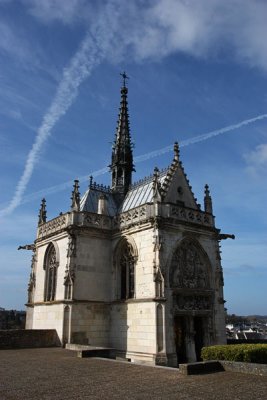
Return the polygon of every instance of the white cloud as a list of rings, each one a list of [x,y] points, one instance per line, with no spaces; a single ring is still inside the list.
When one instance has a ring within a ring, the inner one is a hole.
[[[247,161],[255,165],[261,166],[267,164],[267,143],[256,146],[256,149],[249,153],[246,157]]]
[[[263,144],[258,145],[255,149],[248,153],[244,155],[244,157],[247,163],[247,172],[254,177],[260,177],[261,175],[265,176],[266,174],[267,162],[267,143],[263,143]]]
[[[145,58],[148,56],[163,56],[178,51],[199,55],[205,53],[208,46],[213,39],[211,30],[212,26],[210,23],[211,15],[213,11],[213,7],[203,7],[200,2],[195,3],[193,7],[190,2],[167,0],[159,0],[152,5],[152,7],[147,9],[144,15],[144,29],[140,31],[138,39],[135,43],[136,52],[140,57]]]
[[[160,58],[176,52],[183,52],[198,57],[204,57],[213,55],[220,56],[221,50],[227,46],[234,55],[235,59],[267,70],[267,27],[266,21],[267,9],[267,3],[259,1],[255,2],[248,0],[239,0],[223,2],[219,0],[206,0],[205,3],[193,0],[184,1],[170,0],[158,0],[144,10],[143,15],[139,10],[134,11],[141,15],[134,19],[139,21],[134,28],[134,34],[127,35],[135,50],[136,57],[143,59],[150,57]]]
[[[110,47],[109,58],[116,62],[121,60],[126,54],[131,56],[138,62],[149,58],[160,59],[173,53],[182,52],[198,57],[205,57],[213,55],[218,57],[222,54],[221,50],[227,48],[235,60],[267,70],[267,26],[266,22],[267,8],[267,1],[235,0],[222,1],[218,0],[207,0],[203,2],[195,0],[159,0],[151,1],[133,0],[129,2],[118,0],[110,0],[92,3],[84,0],[22,0],[31,14],[46,23],[57,20],[65,24],[83,24],[87,27],[98,27],[104,14],[109,20],[107,27],[110,33],[116,35]]]
[[[150,59],[158,60],[172,54],[182,52],[195,57],[215,57],[219,59],[227,54],[235,61],[257,67],[267,71],[267,25],[265,21],[267,13],[267,2],[259,0],[253,2],[249,0],[207,0],[203,2],[195,0],[133,0],[129,2],[118,0],[110,0],[95,2],[89,2],[85,0],[21,0],[29,14],[46,24],[55,22],[59,22],[65,25],[76,25],[91,29],[99,46],[99,35],[103,29],[102,21],[106,20],[105,28],[113,38],[106,49],[109,61],[116,63],[130,57],[138,62]],[[0,22],[0,47],[6,51],[15,54],[19,57],[31,57],[27,43],[21,43],[21,34]]]
[[[107,17],[109,12],[109,23],[107,27],[111,33],[115,35],[114,39],[110,46],[110,59],[116,62],[120,61],[125,55],[131,54],[136,61],[142,61],[148,59],[160,59],[176,52],[182,52],[197,57],[204,57],[211,56],[220,57],[222,49],[228,48],[235,60],[267,70],[267,25],[265,21],[267,13],[267,5],[266,1],[236,0],[207,0],[203,2],[195,0],[156,0],[152,1],[134,0],[129,2],[118,0],[110,0],[99,2],[88,2],[84,0],[22,0],[28,8],[29,13],[43,22],[48,23],[56,20],[66,24],[79,24],[83,23],[85,27],[99,25],[104,13]]]

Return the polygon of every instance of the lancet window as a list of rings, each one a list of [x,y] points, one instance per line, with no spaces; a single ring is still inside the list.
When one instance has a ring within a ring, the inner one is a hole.
[[[120,298],[124,300],[126,299],[133,298],[135,294],[135,259],[133,249],[130,243],[129,244],[126,240],[122,245],[120,249],[118,261],[119,271],[120,294]]]
[[[56,251],[55,246],[51,243],[48,247],[45,256],[44,266],[45,272],[45,278],[44,297],[44,301],[51,301],[55,300],[56,295],[57,273],[58,263]]]

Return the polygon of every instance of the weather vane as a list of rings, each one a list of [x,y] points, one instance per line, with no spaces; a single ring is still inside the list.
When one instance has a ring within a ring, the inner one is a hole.
[[[124,72],[119,74],[122,76],[123,80],[123,86],[126,87],[126,80],[130,78],[127,76],[125,70]]]

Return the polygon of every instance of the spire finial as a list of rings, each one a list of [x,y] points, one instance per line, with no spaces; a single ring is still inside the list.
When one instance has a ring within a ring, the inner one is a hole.
[[[110,166],[112,174],[112,183],[111,188],[113,192],[117,192],[119,201],[124,197],[127,192],[130,185],[131,185],[132,173],[134,170],[132,150],[132,145],[130,131],[127,96],[128,90],[126,86],[126,79],[129,79],[124,71],[121,75],[123,79],[123,85],[121,88],[121,99],[115,139],[112,148],[112,157]]]
[[[44,197],[41,202],[41,204],[39,214],[38,226],[39,226],[44,223],[46,222],[46,201]]]
[[[119,74],[122,76],[123,82],[123,87],[126,87],[126,80],[129,80],[129,78],[126,73],[124,70],[124,72]]]
[[[174,145],[174,160],[179,161],[180,152],[179,147],[179,146],[178,142],[175,142]]]
[[[79,180],[74,180],[74,182],[72,194],[71,199],[72,201],[71,206],[71,210],[74,211],[80,211],[80,201],[79,184]]]
[[[89,188],[91,189],[93,185],[93,177],[94,176],[90,175],[89,180]]]
[[[212,202],[212,198],[211,198],[208,184],[205,185],[205,189],[204,206],[205,212],[212,214],[213,214]]]

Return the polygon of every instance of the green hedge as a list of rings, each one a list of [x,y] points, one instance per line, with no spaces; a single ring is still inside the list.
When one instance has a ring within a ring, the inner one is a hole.
[[[219,345],[207,347],[203,347],[201,353],[202,358],[204,361],[209,360],[222,360],[243,362],[258,363],[263,364],[267,364],[267,344],[239,344],[235,345]]]

